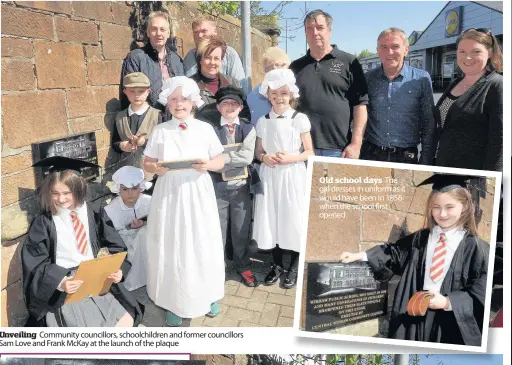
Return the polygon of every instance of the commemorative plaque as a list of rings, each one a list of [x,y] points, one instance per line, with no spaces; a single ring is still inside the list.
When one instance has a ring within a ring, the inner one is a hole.
[[[32,145],[32,151],[33,161],[35,162],[48,157],[57,156],[61,156],[84,160],[93,163],[98,164],[97,148],[96,143],[96,137],[94,132],[84,134],[76,135],[54,140],[46,141]],[[92,180],[99,177],[99,168],[86,167],[81,170],[82,176],[87,180]],[[48,173],[50,167],[38,167],[36,170],[37,185],[39,185]]]
[[[366,262],[342,263],[338,262],[334,263],[325,262],[320,263],[307,263],[306,311],[305,330],[319,332],[377,318],[386,314],[387,308],[387,283],[381,283],[375,280],[370,267]]]

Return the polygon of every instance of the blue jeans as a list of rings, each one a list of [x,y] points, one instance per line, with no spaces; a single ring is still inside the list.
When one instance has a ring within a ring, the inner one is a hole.
[[[336,157],[340,158],[342,152],[338,150],[320,149],[315,149],[314,152],[315,152],[315,156],[332,157]]]

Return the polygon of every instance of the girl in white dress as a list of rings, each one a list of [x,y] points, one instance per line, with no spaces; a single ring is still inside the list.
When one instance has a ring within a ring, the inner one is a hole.
[[[156,126],[144,152],[145,156],[144,167],[146,171],[159,175],[154,190],[148,218],[147,252],[149,265],[147,273],[147,292],[155,304],[168,310],[166,321],[169,326],[180,326],[183,318],[192,318],[204,315],[215,316],[220,313],[220,306],[215,302],[224,297],[224,285],[225,277],[223,245],[215,193],[212,181],[207,171],[217,171],[223,168],[224,162],[222,155],[223,148],[212,127],[208,124],[193,118],[192,113],[193,107],[202,105],[197,84],[187,77],[179,76],[165,81],[158,101],[166,106],[173,119]],[[188,169],[170,170],[157,164],[158,161],[182,160],[197,159],[201,161]]]
[[[264,281],[266,285],[274,285],[283,273],[283,253],[289,254],[289,264],[283,286],[290,289],[296,285],[297,271],[304,211],[306,176],[305,160],[314,154],[310,131],[311,125],[307,116],[294,110],[292,105],[298,97],[298,90],[293,72],[287,69],[277,69],[267,73],[260,87],[260,93],[268,98],[273,107],[270,113],[258,120],[257,127],[256,156],[261,162],[260,177],[264,187],[264,194],[256,196],[253,238],[257,241],[259,249],[273,249],[273,266]]]
[[[142,169],[131,166],[124,166],[115,172],[112,177],[113,180],[110,189],[113,193],[120,195],[115,198],[105,207],[105,211],[113,222],[115,228],[128,248],[128,259],[131,263],[132,267],[123,284],[125,288],[131,291],[146,285],[146,264],[147,260],[146,249],[146,242],[147,228],[145,224],[149,210],[151,200],[151,196],[141,193],[145,190],[149,189],[152,184],[144,180],[144,173]]]

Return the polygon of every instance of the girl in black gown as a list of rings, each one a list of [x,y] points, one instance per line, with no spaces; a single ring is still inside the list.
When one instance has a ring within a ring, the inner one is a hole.
[[[401,276],[393,301],[388,337],[397,339],[481,346],[487,278],[489,245],[478,238],[474,214],[475,208],[465,182],[467,177],[452,175],[434,175],[419,185],[433,184],[433,189],[427,201],[426,218],[426,227],[393,243],[377,246],[365,252],[355,253],[342,252],[342,262],[367,261],[373,270],[375,278],[380,281],[389,281],[393,275]],[[429,308],[425,316],[408,316],[407,311],[408,300],[418,291],[429,291],[433,296],[429,304]]]
[[[30,227],[27,238],[22,247],[21,256],[23,272],[23,288],[28,311],[30,316],[27,325],[42,325],[64,327],[103,327],[116,326],[129,327],[139,324],[142,315],[142,311],[136,300],[122,285],[117,285],[126,277],[131,265],[126,259],[119,270],[108,277],[114,282],[107,294],[100,296],[88,297],[76,302],[64,304],[67,295],[76,292],[84,282],[79,280],[74,280],[74,273],[81,262],[96,258],[100,248],[106,248],[110,254],[126,251],[126,247],[107,215],[103,211],[85,202],[87,183],[80,173],[81,167],[98,167],[85,161],[56,156],[38,162],[33,166],[45,166],[50,168],[50,173],[43,182],[40,188],[41,207],[42,213],[35,218]]]

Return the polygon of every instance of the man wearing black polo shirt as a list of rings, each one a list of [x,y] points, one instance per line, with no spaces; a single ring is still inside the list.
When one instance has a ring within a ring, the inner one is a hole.
[[[294,72],[300,92],[299,106],[297,109],[307,115],[311,122],[312,128],[311,132],[316,156],[323,156],[353,158],[359,158],[362,141],[367,118],[367,109],[368,99],[366,82],[362,68],[356,57],[340,50],[336,46],[330,44],[332,17],[327,13],[321,10],[314,10],[306,15],[304,22],[307,42],[310,48],[306,55],[292,62],[290,69]]]

